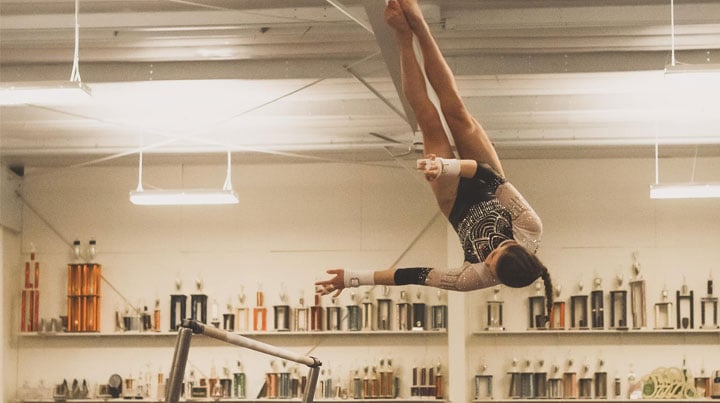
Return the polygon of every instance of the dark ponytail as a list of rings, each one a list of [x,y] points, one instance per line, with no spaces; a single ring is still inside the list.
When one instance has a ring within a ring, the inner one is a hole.
[[[547,321],[549,321],[551,317],[554,297],[553,292],[553,287],[549,272],[545,266],[542,266],[540,277],[542,278],[544,284],[546,301],[547,315]]]
[[[505,248],[496,261],[496,274],[501,283],[510,287],[519,288],[527,286],[533,283],[537,278],[542,278],[544,284],[546,300],[547,318],[549,320],[552,308],[553,300],[553,288],[549,273],[547,269],[542,263],[537,256],[519,244],[514,244]]]

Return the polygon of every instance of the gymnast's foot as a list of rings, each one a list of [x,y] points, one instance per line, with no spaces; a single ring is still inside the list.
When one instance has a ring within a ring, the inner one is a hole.
[[[387,5],[385,11],[385,22],[396,31],[396,35],[399,37],[408,37],[412,38],[412,32],[405,15],[399,4],[396,0],[390,0]]]
[[[425,22],[424,17],[417,1],[418,0],[397,0],[400,5],[400,7],[404,13],[408,23],[411,29],[416,32],[424,26]]]

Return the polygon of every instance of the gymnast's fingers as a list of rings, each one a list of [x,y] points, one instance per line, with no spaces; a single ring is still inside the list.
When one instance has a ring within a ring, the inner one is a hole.
[[[318,294],[322,296],[330,293],[330,290],[328,290],[328,286],[322,285],[316,285],[316,289],[315,290],[316,294]]]
[[[344,269],[329,269],[325,271],[327,272],[325,273],[330,274],[339,275],[343,273],[344,273]]]

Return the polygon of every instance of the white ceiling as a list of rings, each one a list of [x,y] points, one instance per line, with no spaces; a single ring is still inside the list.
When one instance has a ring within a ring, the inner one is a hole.
[[[139,147],[146,147],[146,162],[224,161],[222,154],[231,149],[238,160],[258,162],[327,160],[352,161],[391,161],[419,139],[396,88],[397,68],[391,35],[379,20],[384,0],[232,0],[158,1],[81,0],[79,10],[79,63],[81,79],[92,88],[92,98],[82,104],[5,106],[0,108],[0,157],[7,166],[69,166],[81,164],[136,164]],[[720,80],[693,83],[662,73],[671,56],[670,1],[640,0],[449,0],[420,2],[455,74],[467,105],[486,128],[503,158],[574,157],[653,157],[656,140],[663,155],[710,155],[720,155]],[[62,0],[0,0],[0,82],[19,82],[70,79],[73,58],[75,2]],[[715,0],[675,0],[676,57],[679,64],[720,64],[720,2]]]

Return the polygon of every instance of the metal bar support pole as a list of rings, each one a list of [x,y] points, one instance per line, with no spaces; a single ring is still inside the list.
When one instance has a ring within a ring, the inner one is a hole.
[[[166,398],[166,402],[171,403],[178,403],[182,391],[183,379],[189,351],[192,333],[192,329],[183,327],[179,327],[178,334],[173,361],[167,387]]]
[[[310,367],[307,386],[302,402],[305,403],[312,403],[314,398],[315,392],[320,370],[319,365],[319,360],[318,365]]]

